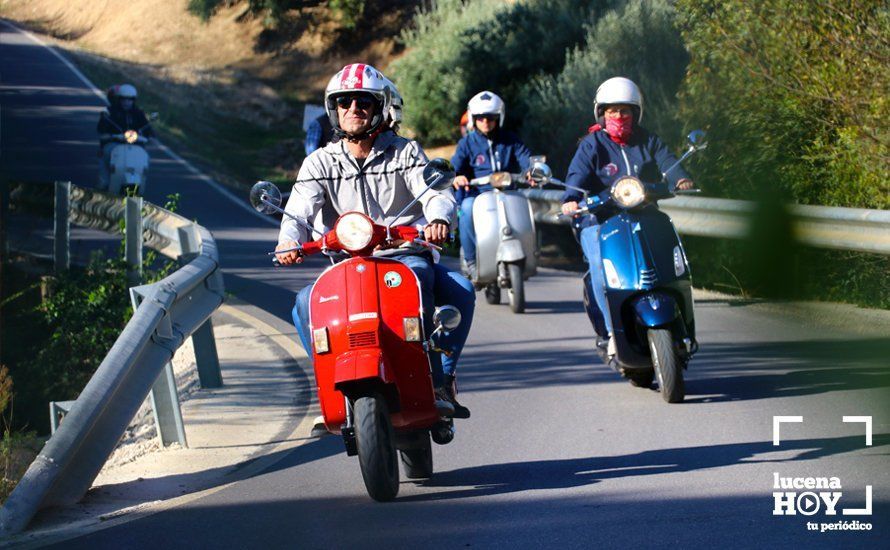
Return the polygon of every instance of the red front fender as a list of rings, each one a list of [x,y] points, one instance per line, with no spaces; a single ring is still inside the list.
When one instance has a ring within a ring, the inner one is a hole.
[[[346,352],[337,357],[334,369],[334,387],[339,390],[342,385],[351,382],[376,378],[386,384],[395,383],[395,379],[384,364],[382,351],[378,348],[367,348]]]

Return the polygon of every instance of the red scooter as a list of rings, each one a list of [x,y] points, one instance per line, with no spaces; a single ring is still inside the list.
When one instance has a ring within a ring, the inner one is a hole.
[[[399,474],[396,455],[398,449],[407,478],[428,478],[434,473],[430,437],[438,444],[450,443],[454,435],[452,418],[441,417],[436,407],[429,355],[430,351],[443,352],[435,344],[437,333],[451,331],[459,325],[461,317],[456,307],[448,305],[437,308],[433,320],[434,334],[424,335],[420,283],[411,269],[399,260],[371,256],[376,247],[389,248],[407,241],[424,244],[416,228],[408,226],[385,227],[377,224],[360,212],[348,212],[339,217],[333,229],[318,239],[298,246],[304,256],[322,252],[333,258],[338,255],[349,258],[332,265],[318,277],[310,296],[310,320],[315,374],[319,400],[325,425],[329,432],[342,434],[348,456],[358,455],[364,482],[370,496],[377,501],[393,500],[399,491]],[[258,210],[269,213],[275,211],[291,216],[280,208],[281,196],[274,184],[259,181],[251,191],[251,200]],[[431,163],[425,174],[428,188],[447,189],[453,176],[440,165]],[[304,221],[295,218],[300,225],[309,226]]]

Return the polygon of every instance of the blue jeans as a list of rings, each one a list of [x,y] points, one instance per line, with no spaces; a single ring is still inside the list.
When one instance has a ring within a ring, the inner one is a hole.
[[[464,259],[467,263],[476,263],[476,254],[477,244],[473,220],[473,205],[477,196],[470,196],[463,199],[460,205],[459,227],[461,247],[463,251]]]
[[[405,255],[395,257],[410,268],[419,279],[423,304],[425,334],[432,334],[432,318],[435,305],[453,304],[460,311],[462,318],[458,327],[437,340],[441,348],[453,350],[450,357],[437,353],[430,353],[434,386],[440,387],[443,383],[443,375],[454,375],[457,364],[471,327],[475,304],[475,291],[471,283],[463,276],[431,261],[427,256]],[[301,343],[311,360],[312,356],[312,342],[309,329],[309,300],[313,285],[309,284],[298,293],[292,315]]]
[[[599,238],[600,230],[600,225],[590,225],[582,230],[580,234],[580,241],[583,252],[589,264],[589,269],[591,277],[591,284],[593,291],[595,302],[602,313],[608,334],[612,334],[613,330],[611,317],[609,313],[608,305],[606,297],[604,271],[601,258]]]

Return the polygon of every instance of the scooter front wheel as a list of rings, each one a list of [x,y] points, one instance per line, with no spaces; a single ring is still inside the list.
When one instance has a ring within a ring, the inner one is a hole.
[[[431,443],[429,434],[424,434],[421,445],[417,448],[408,449],[400,451],[401,459],[405,475],[408,479],[420,479],[432,477],[433,471],[433,460]]]
[[[679,357],[671,332],[666,329],[650,329],[647,335],[655,372],[657,376],[661,393],[664,400],[669,403],[678,403],[683,401],[685,397],[685,391],[683,375],[683,364]]]
[[[514,264],[508,264],[508,272],[510,280],[510,287],[508,290],[508,297],[511,310],[515,313],[523,313],[525,309],[524,282],[522,265]]]
[[[363,479],[369,495],[376,501],[388,501],[394,499],[399,489],[399,473],[396,456],[395,439],[386,401],[378,394],[357,399],[354,404],[355,432],[358,456]]]

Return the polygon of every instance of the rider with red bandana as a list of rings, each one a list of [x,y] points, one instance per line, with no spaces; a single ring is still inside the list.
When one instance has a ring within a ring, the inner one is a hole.
[[[596,92],[595,107],[596,123],[581,141],[571,163],[565,180],[566,184],[586,190],[592,195],[608,190],[619,177],[627,175],[634,176],[645,182],[657,182],[662,180],[662,173],[676,162],[676,158],[658,137],[639,126],[643,113],[643,102],[640,90],[633,81],[622,77],[614,77],[603,82]],[[608,312],[605,292],[605,281],[599,246],[599,224],[605,219],[588,216],[580,236],[581,246],[589,264],[593,294],[600,312]],[[667,176],[670,190],[693,188],[693,181],[680,165]],[[578,209],[582,194],[569,188],[563,196],[562,212],[569,216]],[[609,355],[616,354],[613,340],[598,340],[597,345],[607,347]],[[607,333],[611,336],[612,328],[610,315],[603,315]]]

